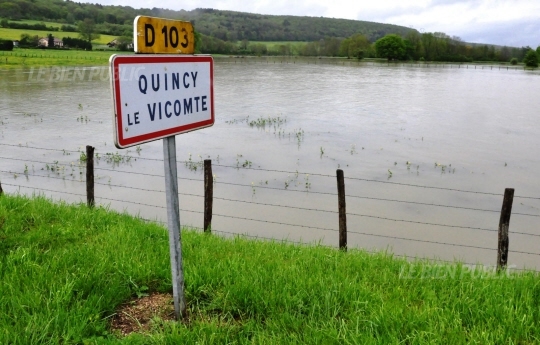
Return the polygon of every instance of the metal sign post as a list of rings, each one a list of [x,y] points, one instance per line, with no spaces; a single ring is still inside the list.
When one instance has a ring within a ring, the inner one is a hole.
[[[169,238],[170,256],[172,275],[173,295],[175,311],[175,315],[177,320],[183,319],[186,315],[186,303],[184,291],[184,278],[182,260],[182,254],[180,228],[180,216],[179,209],[178,186],[176,156],[175,136],[163,138],[164,163],[166,195],[168,228],[169,230]]]
[[[184,291],[184,276],[182,258],[175,135],[212,126],[214,121],[213,72],[213,59],[209,56],[177,55],[157,55],[157,53],[173,53],[180,54],[193,53],[194,47],[193,27],[190,23],[142,16],[135,18],[134,33],[135,49],[136,53],[150,53],[154,55],[111,56],[110,63],[111,88],[114,107],[114,137],[116,147],[121,149],[163,138],[164,165],[169,243],[175,316],[178,321],[186,317],[186,301]]]

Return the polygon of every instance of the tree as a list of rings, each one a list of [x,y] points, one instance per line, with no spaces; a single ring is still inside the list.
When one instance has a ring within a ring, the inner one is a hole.
[[[243,39],[240,43],[240,49],[246,51],[247,51],[249,45],[249,41],[247,39]]]
[[[401,60],[405,58],[406,50],[405,44],[403,40],[399,35],[393,34],[389,34],[380,39],[375,42],[375,48],[378,56],[390,60]]]
[[[32,36],[26,33],[22,33],[21,36],[19,43],[19,46],[22,47],[35,47],[37,46],[39,41],[39,37],[36,35]]]
[[[93,20],[88,18],[85,18],[83,22],[82,20],[78,25],[79,36],[83,39],[87,41],[89,44],[93,40],[97,39],[101,36],[96,31],[96,26]]]
[[[126,36],[116,37],[117,43],[117,49],[121,51],[132,51],[133,45],[133,38],[131,37]]]
[[[511,56],[511,52],[509,48],[506,46],[504,46],[499,52],[499,61],[507,61],[509,60]]]
[[[513,58],[510,60],[510,64],[512,65],[516,65],[518,64],[518,60],[517,58]]]
[[[341,42],[341,43],[339,52],[341,56],[347,56],[347,58],[355,57],[361,59],[365,56],[370,49],[371,45],[367,37],[361,34],[356,34],[346,39]]]
[[[538,55],[535,50],[530,49],[526,54],[523,60],[523,61],[527,67],[531,67],[535,68],[538,67]]]
[[[6,17],[11,19],[13,20],[17,20],[21,18],[21,14],[20,7],[15,3],[8,2],[4,2],[0,4],[0,13],[2,13],[2,17]]]
[[[412,59],[417,60],[424,55],[422,41],[422,35],[416,31],[410,31],[405,37],[404,41],[406,48],[406,53],[407,57]]]
[[[7,51],[12,51],[13,49],[13,41],[11,40],[6,40],[0,39],[0,50]]]
[[[48,48],[52,49],[53,48],[55,47],[54,42],[54,36],[52,34],[48,34]]]

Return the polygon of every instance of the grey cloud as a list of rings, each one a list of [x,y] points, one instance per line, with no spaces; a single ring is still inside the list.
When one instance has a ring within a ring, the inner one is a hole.
[[[491,23],[487,25],[476,25],[470,28],[463,28],[455,33],[465,41],[476,43],[486,43],[519,47],[528,45],[535,49],[540,43],[540,21],[529,19],[527,20],[517,20],[501,23]]]

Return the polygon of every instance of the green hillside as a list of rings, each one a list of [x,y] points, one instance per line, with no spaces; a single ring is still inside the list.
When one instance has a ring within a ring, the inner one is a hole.
[[[228,41],[233,41],[246,39],[256,41],[315,41],[328,37],[345,38],[357,33],[365,34],[372,42],[389,33],[404,35],[414,30],[401,26],[362,21],[317,17],[277,16],[218,10],[214,9],[197,9],[190,11],[175,11],[156,8],[148,9],[137,9],[127,6],[109,6],[97,4],[89,4],[58,0],[0,0],[0,16],[12,20],[26,19],[38,21],[46,21],[71,25],[88,18],[93,19],[101,33],[118,36],[130,34],[132,30],[133,19],[138,15],[146,15],[176,19],[188,20],[193,22],[196,30],[206,35]]]

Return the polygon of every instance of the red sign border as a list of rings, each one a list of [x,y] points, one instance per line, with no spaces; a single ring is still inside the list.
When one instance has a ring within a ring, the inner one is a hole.
[[[141,144],[192,131],[212,126],[215,122],[214,107],[214,66],[212,56],[176,55],[114,55],[110,58],[112,94],[114,105],[115,147],[122,149]],[[118,78],[119,65],[149,63],[175,63],[206,62],[210,63],[210,91],[211,119],[171,128],[124,139],[121,107],[122,101],[120,95],[120,78]]]

